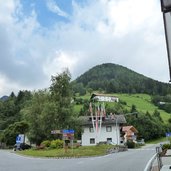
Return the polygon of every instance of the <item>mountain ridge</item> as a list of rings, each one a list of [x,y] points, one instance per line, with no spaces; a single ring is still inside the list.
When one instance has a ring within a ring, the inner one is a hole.
[[[98,90],[100,89],[106,92],[107,93],[139,93],[156,94],[163,95],[167,94],[171,94],[171,88],[170,84],[161,82],[148,77],[138,73],[126,67],[117,64],[109,63],[102,63],[104,64],[97,65],[93,67],[78,77],[73,81],[75,86],[77,85],[77,90],[79,85],[80,87],[82,83],[82,86],[87,89],[90,88],[94,90]]]
[[[5,101],[8,100],[9,96],[5,95],[0,98],[1,101]]]

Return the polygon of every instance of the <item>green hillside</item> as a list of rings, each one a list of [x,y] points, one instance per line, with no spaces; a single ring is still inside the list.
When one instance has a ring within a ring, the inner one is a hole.
[[[122,105],[124,109],[130,110],[133,104],[134,105],[135,105],[138,111],[144,113],[148,112],[147,111],[152,115],[156,108],[159,111],[162,118],[165,123],[167,123],[169,118],[171,117],[171,114],[165,112],[165,111],[158,109],[159,108],[152,103],[151,102],[151,96],[146,94],[131,94],[133,95],[127,94],[111,94],[117,96],[121,101],[126,102],[126,105]],[[79,112],[83,106],[84,105],[78,104],[80,105],[75,105],[74,108],[76,113],[80,113]],[[86,94],[88,95],[77,97],[80,98],[89,100],[90,99],[90,95]],[[109,103],[108,101],[108,106],[114,106],[114,103]]]
[[[82,112],[81,115],[85,113],[88,106],[86,99],[90,99],[90,94],[93,92],[108,94],[112,94],[118,96],[122,103],[118,104],[122,106],[118,108],[117,104],[107,103],[107,105],[112,111],[115,107],[115,111],[119,112],[120,111],[130,111],[133,104],[139,112],[153,114],[156,109],[164,121],[166,123],[170,117],[170,114],[166,112],[171,112],[171,104],[169,107],[169,103],[171,103],[171,84],[164,83],[154,80],[120,65],[109,63],[104,64],[98,65],[92,68],[83,74],[72,82],[73,91],[76,97],[83,99],[83,101],[74,106],[76,113]],[[168,104],[162,107],[158,105],[160,101],[165,102]],[[155,96],[155,100],[153,99],[153,103],[151,98],[154,98]],[[84,100],[86,102],[84,105]]]
[[[129,110],[133,104],[136,105],[138,111],[143,111],[141,112],[146,113],[148,111],[151,115],[155,110],[156,108],[159,111],[162,118],[164,122],[168,122],[168,120],[171,116],[170,114],[165,112],[165,111],[158,109],[159,108],[155,106],[155,105],[151,103],[151,96],[146,94],[135,94],[131,95],[125,94],[114,94],[117,96],[123,101],[124,101],[128,104],[126,106]]]
[[[135,72],[123,66],[110,63],[106,63],[104,64],[98,65],[92,68],[83,74],[75,80],[72,82],[73,86],[73,91],[76,93],[84,94],[86,88],[87,89],[91,89],[95,91],[102,91],[106,93],[129,93],[127,94],[143,93],[153,95],[162,95],[171,94],[171,85],[169,84],[160,82],[147,77],[141,74]]]

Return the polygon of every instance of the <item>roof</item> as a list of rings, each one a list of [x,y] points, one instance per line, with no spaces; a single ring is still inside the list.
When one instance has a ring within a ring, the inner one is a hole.
[[[138,132],[136,128],[131,125],[132,126],[123,126],[122,130],[124,131],[122,132],[128,132],[133,131],[131,132],[137,133]]]
[[[95,96],[99,96],[112,97],[118,98],[118,97],[107,94],[103,94],[93,93],[90,98],[91,99],[95,97]]]
[[[112,117],[102,117],[102,125],[107,125],[116,124],[116,121],[119,125],[120,124],[126,123],[126,119],[125,119],[124,115],[115,115],[111,118]],[[82,122],[82,126],[87,126],[85,125],[89,126],[87,125],[92,125],[92,117],[90,116],[85,116],[80,118]],[[94,119],[96,119],[95,115],[94,117],[93,115]]]

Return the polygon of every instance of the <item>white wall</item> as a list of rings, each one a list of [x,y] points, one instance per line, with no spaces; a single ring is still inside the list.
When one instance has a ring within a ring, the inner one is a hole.
[[[114,102],[119,102],[119,99],[117,97],[103,96],[97,96],[94,98],[99,100],[97,101],[101,101]]]
[[[96,136],[96,133],[95,132],[91,132],[89,131],[89,127],[85,127],[83,128],[84,132],[82,134],[82,144],[83,146],[96,145],[97,143],[107,141],[107,138],[112,138],[112,142],[116,143],[116,144],[120,144],[120,132],[119,127],[117,124],[117,129],[116,131],[116,126],[114,125],[110,125],[108,126],[112,126],[112,132],[106,132],[106,126],[102,126],[101,131],[100,130]],[[90,144],[90,138],[94,138],[95,140],[95,144]],[[117,142],[118,140],[118,143]]]

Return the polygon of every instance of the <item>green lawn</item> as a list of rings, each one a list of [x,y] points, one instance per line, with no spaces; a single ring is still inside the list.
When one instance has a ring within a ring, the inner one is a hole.
[[[91,95],[89,93],[83,96],[79,96],[80,98],[88,100],[90,99]]]
[[[171,114],[168,113],[162,110],[159,110],[155,105],[151,103],[151,96],[146,94],[130,94],[132,95],[128,94],[111,94],[117,96],[121,100],[126,102],[127,104],[127,105],[123,107],[128,108],[126,109],[130,110],[132,105],[134,104],[136,107],[138,111],[145,113],[148,111],[151,115],[155,110],[156,108],[159,111],[164,122],[167,123],[169,118],[171,117]],[[75,105],[74,107],[74,111],[77,113],[79,113],[80,109],[81,109],[82,105]],[[88,94],[84,96],[80,96],[80,98],[86,99],[90,99],[90,95]],[[108,103],[109,106],[113,105],[111,104],[113,103]]]
[[[161,116],[164,121],[164,122],[168,122],[168,120],[171,116],[171,115],[166,112],[162,110],[159,110],[155,105],[151,103],[151,99],[150,95],[144,94],[135,94],[131,95],[127,94],[114,94],[117,96],[123,101],[125,101],[127,104],[126,108],[130,109],[133,104],[137,106],[136,107],[138,111],[143,111],[141,112],[146,113],[147,111],[151,114],[153,113],[156,108],[159,112],[160,112]]]
[[[77,148],[72,149],[68,149],[66,153],[64,149],[55,149],[37,150],[33,149],[21,151],[17,151],[17,153],[24,155],[32,156],[37,157],[74,157],[97,156],[108,154],[105,152],[110,148],[114,146],[110,145],[100,145],[98,146],[81,146]]]
[[[165,137],[163,137],[158,139],[147,141],[146,144],[155,144],[167,141],[168,139]]]
[[[151,99],[149,95],[141,94],[136,94],[132,95],[126,94],[117,94],[117,95],[121,100],[126,102],[127,103],[127,107],[130,108],[131,108],[132,104],[136,105],[137,109],[139,109],[139,110],[144,112],[149,111],[149,112],[155,110],[153,109],[157,109],[157,107],[156,107],[151,103]]]

